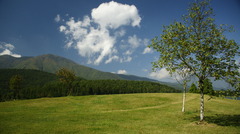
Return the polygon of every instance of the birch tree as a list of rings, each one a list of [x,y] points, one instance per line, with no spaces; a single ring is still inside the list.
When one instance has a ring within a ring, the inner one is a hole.
[[[182,112],[185,112],[185,106],[186,96],[187,88],[187,84],[191,79],[192,74],[188,69],[184,69],[182,70],[178,70],[172,75],[174,76],[176,81],[181,85],[183,86],[183,96],[182,100],[183,98],[182,103]]]
[[[198,80],[198,88],[200,91],[200,121],[204,121],[204,80],[211,76],[217,80],[222,79],[234,83],[232,79],[239,78],[239,65],[235,61],[236,57],[240,56],[239,47],[235,41],[227,39],[224,33],[227,32],[233,32],[233,28],[226,25],[216,25],[214,18],[213,10],[210,6],[210,2],[205,0],[203,1],[197,1],[194,3],[192,3],[188,9],[188,14],[183,16],[181,22],[175,22],[167,26],[163,26],[163,30],[160,37],[155,37],[152,42],[149,46],[159,53],[160,55],[158,60],[152,63],[153,65],[153,69],[166,68],[170,75],[178,70],[187,69],[194,73],[193,74]]]

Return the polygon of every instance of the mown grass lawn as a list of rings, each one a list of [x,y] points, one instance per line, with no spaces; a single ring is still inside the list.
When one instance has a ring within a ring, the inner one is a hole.
[[[54,98],[45,98],[29,100],[21,100],[5,102],[0,102],[0,133],[25,133],[23,134],[29,133],[33,134],[42,133],[70,133],[68,134],[77,133],[83,134],[100,133],[120,133],[124,134],[129,133],[137,134],[142,133],[146,134],[159,133],[224,133],[240,133],[240,101],[218,98],[214,98],[208,101],[209,96],[205,96],[205,111],[206,121],[200,125],[198,124],[199,116],[199,108],[200,98],[198,94],[187,94],[186,109],[185,113],[181,113],[182,99],[182,93],[150,93],[148,94],[134,94],[112,95],[82,96],[73,96]]]

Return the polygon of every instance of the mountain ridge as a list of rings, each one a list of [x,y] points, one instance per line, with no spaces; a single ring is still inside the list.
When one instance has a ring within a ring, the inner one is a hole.
[[[74,71],[77,76],[87,79],[97,80],[98,79],[105,79],[126,80],[133,80],[150,81],[154,81],[156,82],[157,80],[150,79],[145,77],[141,77],[133,75],[113,74],[114,73],[100,71],[92,68],[81,65],[69,59],[59,56],[51,54],[44,54],[46,55],[42,55],[33,57],[25,57],[17,58],[10,56],[6,55],[0,56],[0,63],[0,68],[25,69],[33,69],[47,72],[51,73],[55,73],[61,68],[66,68],[70,70]]]

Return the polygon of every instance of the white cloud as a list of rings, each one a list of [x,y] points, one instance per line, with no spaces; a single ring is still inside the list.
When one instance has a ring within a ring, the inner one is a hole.
[[[14,57],[19,58],[22,56],[17,54],[12,53],[9,49],[5,49],[4,51],[0,53],[0,55],[9,55]]]
[[[0,42],[0,50],[2,50],[2,52],[0,52],[0,55],[9,55],[14,57],[19,58],[22,56],[18,54],[16,54],[12,52],[15,48],[12,44],[7,43],[3,42]]]
[[[60,15],[58,13],[57,16],[53,19],[57,22],[59,22],[61,19]]]
[[[84,57],[92,58],[96,53],[98,56],[99,57],[95,58],[93,63],[97,65],[102,62],[105,56],[109,56],[114,53],[115,50],[114,49],[115,39],[109,35],[108,31],[106,30],[97,29],[91,28],[89,33],[84,36],[86,37],[77,42],[76,48],[77,48],[80,55]]]
[[[60,32],[64,32],[66,29],[66,27],[62,25],[59,27]]]
[[[142,39],[138,37],[136,37],[138,36],[134,34],[133,36],[129,36],[128,39],[128,41],[127,41],[131,48],[134,49],[135,49],[141,46],[147,46],[149,43],[149,39],[143,38],[145,39]]]
[[[126,55],[131,55],[133,52],[134,51],[128,50],[123,54]]]
[[[89,58],[88,61],[89,64],[93,64],[97,65],[101,63],[106,56],[110,56],[115,50],[114,51],[115,38],[109,35],[109,31],[105,29],[95,28],[90,25],[90,21],[91,22],[89,17],[85,16],[83,20],[84,21],[75,21],[74,18],[70,18],[69,21],[67,21],[65,26],[60,26],[59,30],[65,34],[67,36],[68,40],[66,44],[67,49],[68,48],[72,47],[78,50],[79,55]]]
[[[164,68],[161,69],[155,72],[152,72],[148,75],[151,77],[159,80],[169,78],[171,77],[168,71]]]
[[[146,47],[142,53],[142,54],[153,53],[153,50],[151,48],[147,47]]]
[[[119,56],[113,55],[115,56],[110,57],[109,59],[105,61],[105,64],[107,64],[113,61],[114,59],[115,61],[119,60]]]
[[[178,79],[178,81],[182,81],[183,80],[183,76],[182,78],[178,73],[174,73],[173,72],[172,77],[167,70],[165,69],[167,68],[163,68],[159,70],[158,70],[155,72],[151,72],[149,75],[149,77],[162,81],[172,82],[176,82]],[[182,71],[187,71],[187,69],[183,69]]]
[[[132,59],[131,55],[133,52],[133,48],[137,48],[144,41],[140,39],[135,35],[129,37],[129,43],[131,47],[131,54],[128,51],[128,56],[119,57],[121,56],[116,54],[118,54],[119,46],[116,45],[118,38],[125,36],[126,30],[118,27],[130,25],[131,27],[140,26],[141,17],[138,14],[138,10],[134,5],[130,5],[122,4],[112,1],[108,3],[103,3],[98,7],[93,9],[90,17],[86,16],[81,20],[78,19],[77,21],[72,17],[62,25],[59,27],[59,31],[65,34],[67,40],[65,47],[68,48],[73,48],[77,50],[80,56],[87,58],[87,64],[93,64],[98,65],[103,62],[107,64],[113,61],[126,62],[130,62]],[[54,19],[60,18],[60,14]]]
[[[140,26],[141,18],[138,13],[138,12],[137,8],[133,5],[130,6],[130,5],[118,3],[113,1],[112,1],[108,3],[102,3],[98,8],[94,8],[92,11],[91,15],[93,19],[93,21],[101,26],[101,28],[107,28],[116,29],[121,26],[127,25],[136,26]]]
[[[115,37],[121,37],[125,35],[126,33],[127,32],[123,29],[120,30],[115,32]]]
[[[127,71],[125,70],[119,70],[118,69],[117,74],[127,74]]]
[[[130,56],[124,56],[124,57],[120,59],[121,64],[122,63],[124,62],[128,62],[132,61],[132,57]]]
[[[142,42],[142,40],[135,35],[131,36],[128,37],[128,42],[131,46],[132,48],[136,48],[140,46]]]
[[[11,44],[5,44],[5,47],[10,50],[13,50],[15,47]]]

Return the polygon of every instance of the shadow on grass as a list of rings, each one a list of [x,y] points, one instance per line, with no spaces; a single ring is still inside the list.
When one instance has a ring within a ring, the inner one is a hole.
[[[211,123],[221,126],[235,126],[240,127],[240,115],[229,115],[221,114],[217,114],[213,116],[205,116],[205,120],[207,123]],[[199,116],[195,116],[197,117],[194,117],[189,120],[194,121],[195,121],[199,120]]]

